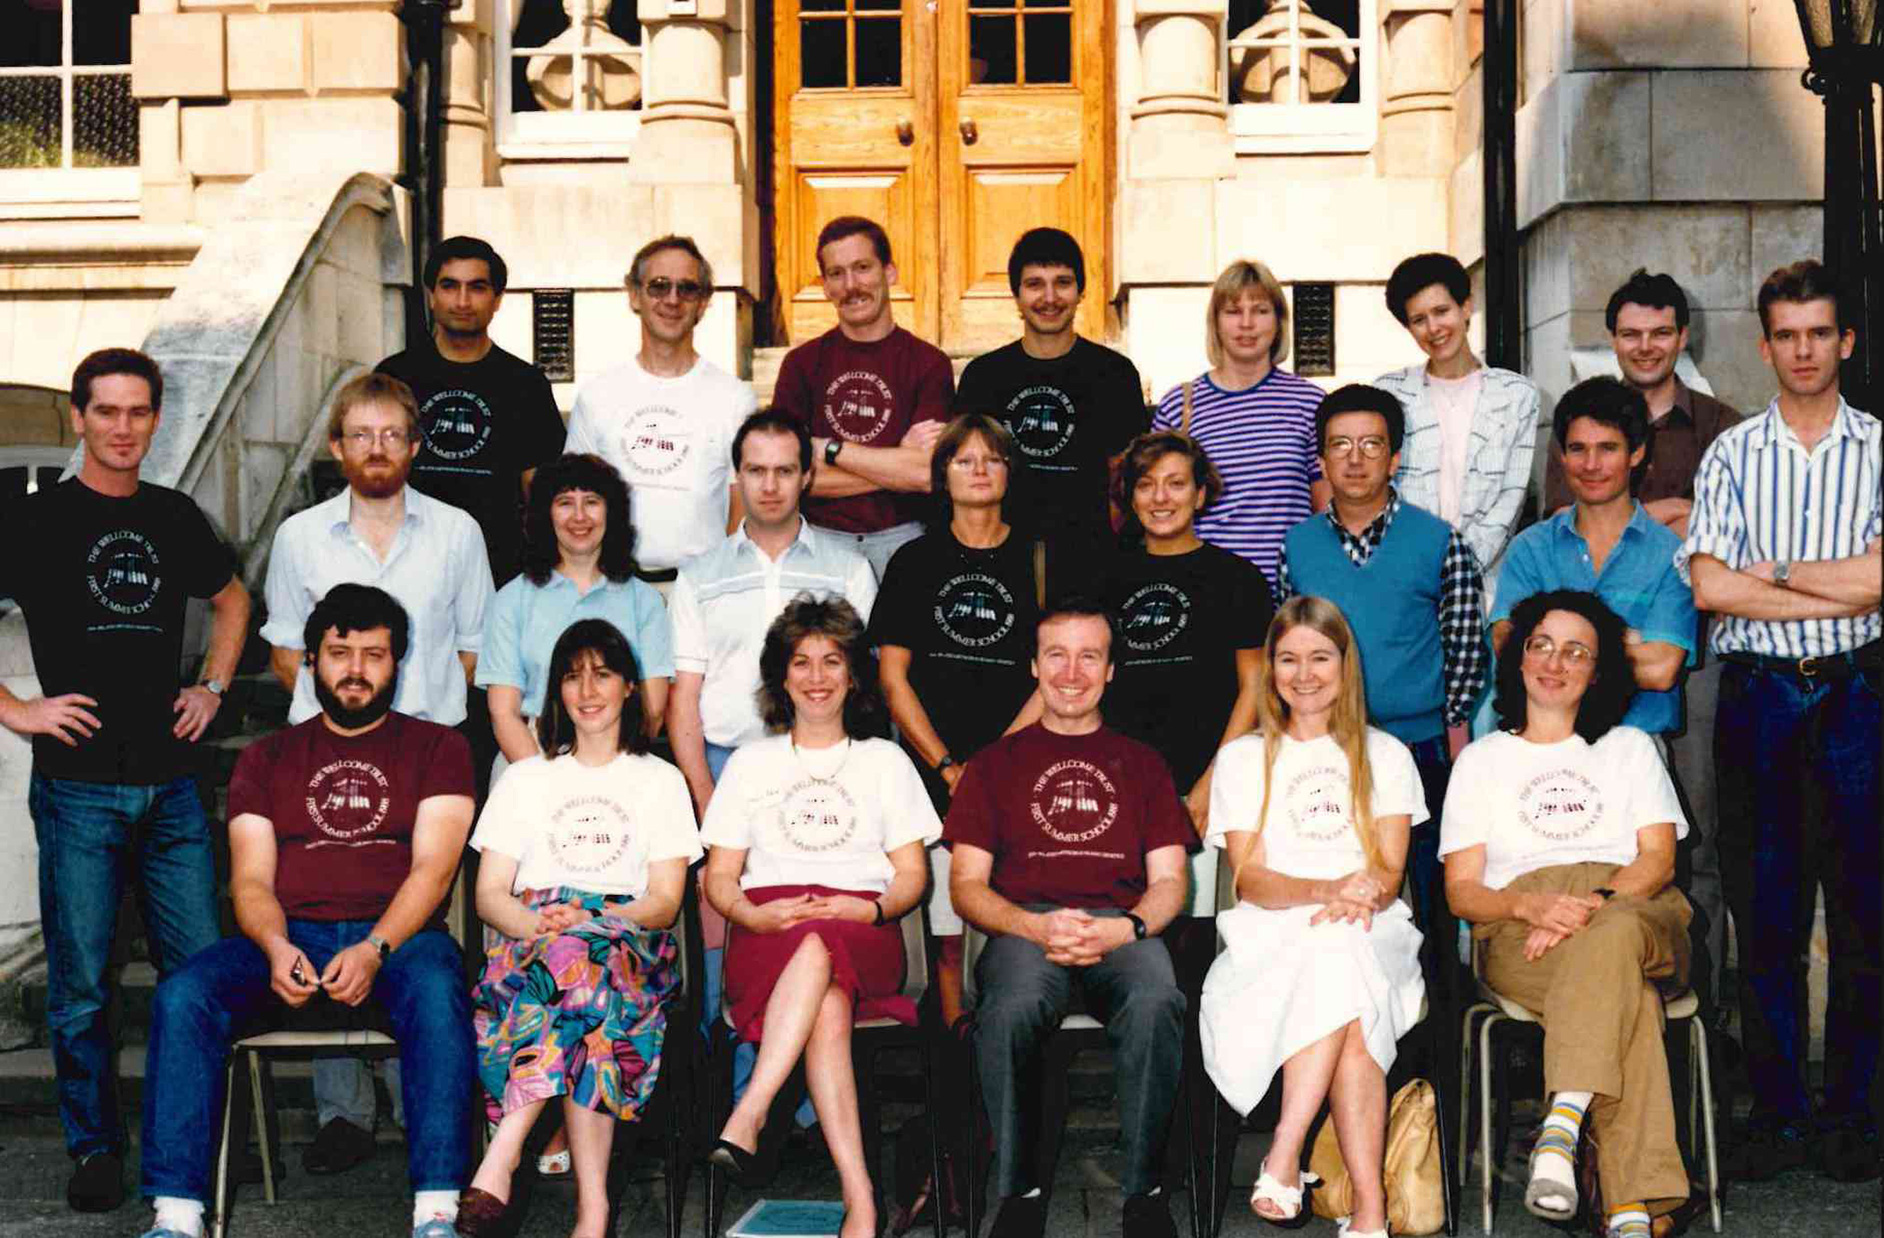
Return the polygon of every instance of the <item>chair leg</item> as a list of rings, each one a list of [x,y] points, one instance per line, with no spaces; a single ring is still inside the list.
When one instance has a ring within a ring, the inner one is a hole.
[[[1436,1078],[1430,1081],[1434,1091],[1436,1126],[1442,1181],[1442,1193],[1446,1230],[1449,1238],[1456,1235],[1457,1229],[1454,1171],[1450,1161],[1449,1142],[1446,1136],[1446,1096],[1439,1080]]]
[[[229,1163],[234,1111],[236,1106],[235,1087],[237,1055],[232,1053],[225,1067],[225,1099],[221,1140],[213,1191],[213,1209],[210,1225],[210,1238],[225,1238],[229,1200]]]
[[[247,1054],[254,1109],[254,1120],[261,1159],[265,1200],[271,1206],[277,1203],[277,1193],[273,1165],[273,1116],[267,1103],[262,1056],[258,1051],[251,1050]]]
[[[1460,1125],[1458,1135],[1458,1160],[1459,1185],[1463,1190],[1470,1165],[1470,1120],[1472,1096],[1473,1020],[1480,1007],[1476,1004],[1467,1008],[1462,1021],[1460,1052]]]
[[[971,1024],[968,1035],[961,1045],[966,1058],[966,1073],[969,1081],[967,1103],[967,1119],[963,1124],[966,1134],[963,1174],[966,1187],[964,1203],[964,1238],[978,1238],[980,1217],[985,1186],[981,1176],[981,1149],[984,1139],[981,1123],[983,1105],[977,1056],[975,1050],[973,1028]]]
[[[1191,1229],[1191,1238],[1204,1238],[1202,1197],[1203,1188],[1197,1119],[1195,1077],[1202,1071],[1187,1063],[1182,1080],[1183,1113],[1182,1118],[1185,1126],[1187,1150],[1187,1175]]]
[[[1705,1138],[1711,1223],[1716,1234],[1722,1232],[1723,1222],[1719,1178],[1715,1114],[1711,1078],[1710,1048],[1703,1020],[1698,1015],[1690,1020],[1695,1069],[1698,1074]]]
[[[1481,1022],[1478,1034],[1478,1070],[1480,1117],[1480,1147],[1482,1199],[1482,1228],[1485,1235],[1492,1234],[1494,1161],[1492,1108],[1493,1104],[1492,1079],[1491,1033],[1500,1016],[1492,1013]]]
[[[936,1083],[937,1068],[938,1032],[933,1028],[921,1028],[920,1047],[923,1070],[924,1100],[931,1157],[931,1206],[936,1238],[945,1238],[947,1222],[945,1214],[945,1184],[940,1147],[942,1132],[937,1113],[939,1093]]]

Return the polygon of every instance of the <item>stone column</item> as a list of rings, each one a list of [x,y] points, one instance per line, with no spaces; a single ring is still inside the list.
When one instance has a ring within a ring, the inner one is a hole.
[[[1451,172],[1454,150],[1453,118],[1454,52],[1453,12],[1456,0],[1386,0],[1382,44],[1385,51],[1379,149],[1380,168],[1388,176],[1443,176]]]
[[[734,115],[727,100],[726,43],[738,14],[738,0],[638,0],[638,16],[643,29],[643,116],[630,169],[631,178],[639,182],[732,184],[737,182],[737,138]]]
[[[1139,98],[1130,111],[1130,176],[1134,178],[1191,177],[1232,174],[1234,153],[1228,128],[1228,107],[1221,72],[1221,29],[1227,17],[1227,0],[1135,0],[1134,15],[1140,70]]]
[[[508,66],[493,65],[492,0],[469,0],[448,13],[444,34],[444,93],[443,124],[444,178],[446,185],[480,187],[495,182],[496,157],[491,126],[496,73],[508,71]]]

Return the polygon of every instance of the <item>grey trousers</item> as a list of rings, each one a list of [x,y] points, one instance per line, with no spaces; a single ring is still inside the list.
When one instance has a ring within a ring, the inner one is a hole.
[[[1086,1012],[1103,1023],[1115,1054],[1124,1165],[1121,1186],[1126,1195],[1145,1193],[1159,1186],[1164,1142],[1181,1076],[1186,999],[1177,984],[1168,949],[1155,939],[1127,944],[1089,968],[1068,968],[1047,962],[1040,946],[1022,938],[998,936],[990,940],[978,959],[975,1052],[995,1144],[994,1189],[1003,1198],[1052,1184],[1031,1182],[1039,1114],[1028,1112],[1038,1048],[1071,1008],[1076,987],[1083,995]]]
[[[1682,845],[1688,850],[1684,892],[1696,912],[1696,946],[1705,946],[1705,961],[1696,957],[1697,983],[1716,1003],[1725,999],[1719,981],[1726,965],[1727,917],[1717,843],[1718,834],[1717,787],[1713,747],[1717,702],[1724,663],[1711,656],[1706,664],[1689,674],[1685,683],[1686,731],[1668,741],[1673,769],[1689,815],[1690,836]]]

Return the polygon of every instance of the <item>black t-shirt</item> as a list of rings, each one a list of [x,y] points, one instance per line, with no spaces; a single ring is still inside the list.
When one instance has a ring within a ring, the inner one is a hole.
[[[1034,689],[1030,660],[1037,610],[1030,541],[1012,534],[999,546],[989,549],[964,548],[947,529],[926,534],[898,549],[888,567],[870,618],[871,643],[897,645],[911,650],[910,683],[932,724],[958,763],[1003,733]]]
[[[520,475],[562,455],[566,430],[548,381],[540,369],[494,345],[477,363],[446,361],[429,343],[384,359],[377,369],[407,382],[417,399],[422,437],[409,482],[420,491],[469,512],[478,522],[484,536],[495,585],[500,588],[519,571],[523,543]]]
[[[1015,437],[1022,466],[1012,470],[1011,518],[1050,538],[1110,544],[1108,505],[1108,461],[1150,427],[1140,375],[1128,357],[1082,338],[1062,358],[1030,358],[1020,340],[976,358],[964,369],[954,407],[957,412],[984,412],[1000,420]]]
[[[71,748],[53,736],[34,736],[34,769],[47,777],[126,785],[158,785],[190,772],[189,747],[171,734],[179,689],[186,599],[212,597],[231,581],[233,558],[193,500],[178,491],[144,482],[130,497],[105,496],[74,478],[17,501],[3,516],[8,546],[0,558],[0,596],[12,596],[22,607],[43,696],[80,693],[95,699],[100,729]]]
[[[1238,694],[1235,651],[1261,648],[1274,610],[1266,578],[1252,563],[1207,543],[1186,554],[1156,557],[1139,548],[1119,556],[1101,593],[1118,617],[1121,640],[1113,658],[1115,672],[1102,706],[1106,724],[1159,750],[1170,765],[1177,790],[1186,794],[1214,757]]]

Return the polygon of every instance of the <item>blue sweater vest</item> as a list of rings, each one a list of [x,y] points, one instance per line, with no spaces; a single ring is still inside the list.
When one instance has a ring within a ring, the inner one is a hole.
[[[1294,526],[1284,541],[1291,584],[1296,593],[1323,597],[1338,606],[1352,628],[1360,650],[1369,721],[1409,745],[1444,734],[1444,656],[1438,614],[1444,563],[1452,533],[1449,524],[1422,509],[1403,502],[1381,543],[1363,566],[1355,566],[1342,546],[1325,512]]]

